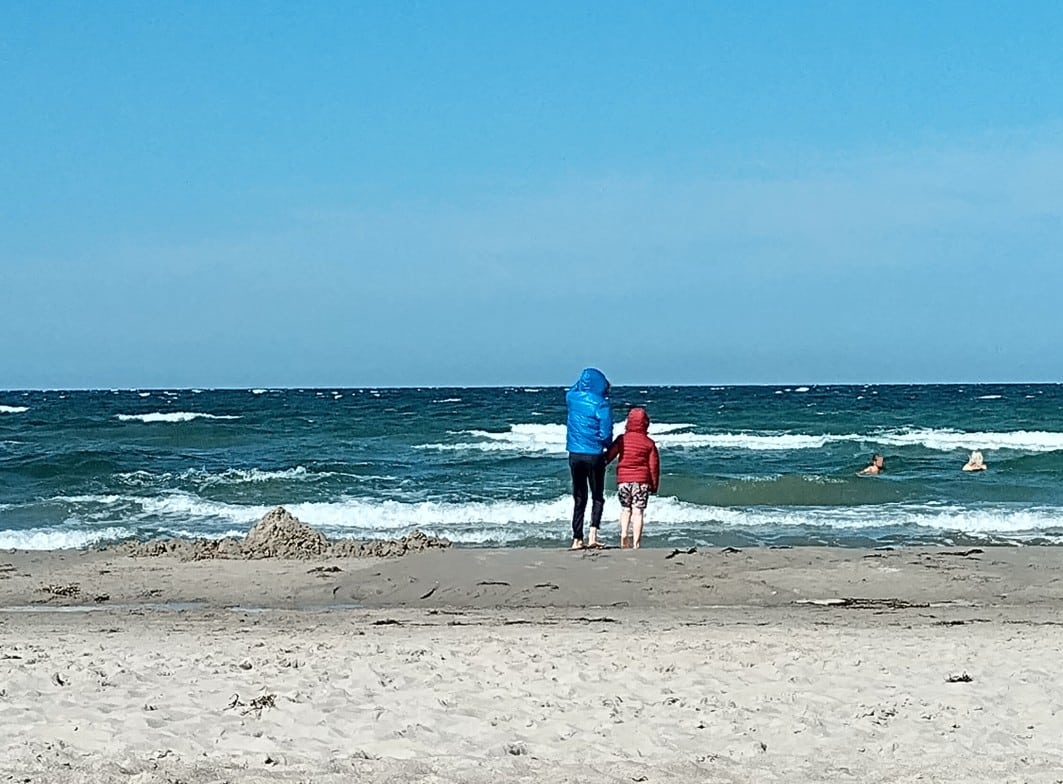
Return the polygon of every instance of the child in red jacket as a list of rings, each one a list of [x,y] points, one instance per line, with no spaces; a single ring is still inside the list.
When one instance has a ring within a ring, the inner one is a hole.
[[[622,509],[620,517],[621,537],[620,548],[640,548],[644,522],[644,515],[650,493],[657,493],[659,486],[659,455],[655,442],[648,437],[649,417],[644,409],[635,407],[628,414],[625,433],[614,441],[606,454],[606,465],[618,456],[617,473],[618,495]],[[629,522],[632,529],[632,538],[628,538]]]

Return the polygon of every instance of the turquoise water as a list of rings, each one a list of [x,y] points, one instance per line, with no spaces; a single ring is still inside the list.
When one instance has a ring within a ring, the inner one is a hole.
[[[564,450],[564,390],[560,388],[428,389],[0,391],[0,546],[36,549],[86,545],[132,537],[238,535],[278,503],[333,537],[392,537],[418,528],[471,546],[564,544],[569,528],[568,470]],[[646,540],[649,545],[837,544],[857,546],[902,543],[1060,543],[1063,535],[1063,385],[950,385],[946,386],[616,387],[611,398],[619,422],[632,404],[647,407],[663,461],[661,493],[650,502]],[[979,475],[960,472],[970,449],[982,449],[990,468]],[[879,477],[855,476],[874,451],[885,455],[887,472]],[[608,497],[606,533],[614,534],[618,506]]]

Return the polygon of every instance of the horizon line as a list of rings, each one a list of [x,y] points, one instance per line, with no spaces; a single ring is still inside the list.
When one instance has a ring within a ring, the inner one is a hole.
[[[388,390],[492,389],[569,388],[571,383],[509,383],[505,384],[391,384],[348,386],[340,385],[276,386],[203,386],[95,387],[31,387],[0,389],[0,394],[10,394],[40,392],[114,392],[217,391],[313,391],[336,390],[361,391]],[[753,388],[784,387],[795,388],[838,387],[965,386],[1056,386],[1063,385],[1062,381],[890,381],[886,382],[756,382],[734,383],[639,383],[610,384],[614,390],[640,387],[665,388]]]

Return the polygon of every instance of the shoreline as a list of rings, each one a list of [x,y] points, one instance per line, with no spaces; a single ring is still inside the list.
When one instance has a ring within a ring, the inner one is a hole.
[[[615,607],[668,610],[729,607],[813,609],[844,601],[897,605],[983,608],[997,612],[1048,610],[1063,605],[1063,549],[989,546],[978,548],[919,547],[865,550],[833,547],[601,550],[444,548],[389,557],[217,558],[190,560],[171,555],[130,556],[116,550],[8,551],[0,554],[0,608],[54,608],[176,605],[202,609],[236,606],[267,609],[455,609]]]

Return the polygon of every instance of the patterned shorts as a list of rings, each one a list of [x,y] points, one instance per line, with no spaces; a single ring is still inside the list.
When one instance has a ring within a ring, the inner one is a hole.
[[[650,486],[646,483],[640,483],[629,482],[618,484],[618,496],[621,506],[626,509],[635,508],[643,510],[647,508],[650,492]]]

